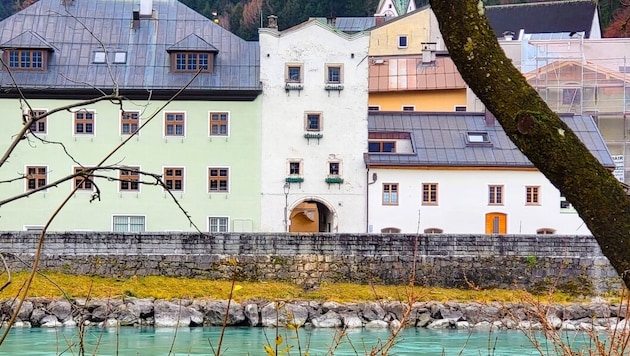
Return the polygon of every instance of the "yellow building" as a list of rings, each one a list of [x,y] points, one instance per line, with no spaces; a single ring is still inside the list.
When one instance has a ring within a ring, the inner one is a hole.
[[[443,112],[466,111],[466,85],[451,60],[440,37],[437,22],[428,6],[384,22],[371,30],[369,54],[369,110],[376,111],[438,111]]]

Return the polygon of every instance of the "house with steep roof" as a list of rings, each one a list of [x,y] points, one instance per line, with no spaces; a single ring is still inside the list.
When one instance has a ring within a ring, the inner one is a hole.
[[[6,150],[13,137],[23,127],[23,118],[38,117],[1,170],[0,225],[4,230],[37,230],[42,228],[61,201],[70,196],[69,201],[50,226],[50,230],[87,230],[124,232],[197,230],[215,232],[258,231],[260,224],[260,180],[261,93],[258,43],[247,42],[175,0],[42,0],[0,22],[0,47],[6,67],[0,71],[0,100],[6,119],[2,121],[0,150]],[[57,181],[98,164],[102,159],[107,168],[64,181]],[[122,97],[112,102],[93,99],[115,92]],[[22,194],[29,197],[6,203],[8,198]],[[114,148],[128,139],[123,147],[108,157]]]
[[[503,38],[507,36],[514,39],[520,39],[523,33],[556,33],[565,32],[577,34],[582,33],[585,38],[597,39],[601,37],[601,26],[596,1],[590,0],[566,0],[564,1],[550,1],[488,6],[485,9],[485,13],[497,37]]]
[[[370,112],[368,117],[369,129],[368,138],[369,152],[365,154],[365,163],[368,170],[368,231],[375,233],[443,233],[500,234],[574,234],[585,235],[590,233],[570,204],[514,145],[491,115],[482,113],[422,113],[400,112]],[[563,121],[572,129],[601,163],[612,171],[614,164],[593,120],[589,115],[562,115]]]
[[[374,16],[395,17],[403,15],[410,12],[414,11],[416,8],[415,0],[380,0],[377,6],[377,10]]]
[[[313,18],[301,24],[282,31],[277,30],[275,19],[271,16],[269,26],[259,30],[261,69],[261,82],[263,87],[262,114],[262,160],[261,175],[263,179],[261,190],[261,231],[322,232],[365,232],[366,187],[365,166],[361,157],[367,148],[367,85],[369,32],[361,31],[350,34],[339,31],[324,19]]]

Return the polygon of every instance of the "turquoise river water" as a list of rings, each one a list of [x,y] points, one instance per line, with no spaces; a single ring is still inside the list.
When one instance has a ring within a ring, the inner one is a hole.
[[[84,335],[84,349],[86,355],[156,356],[161,355],[213,355],[213,346],[216,351],[221,332],[221,328],[192,328],[164,329],[123,327],[106,329],[89,328]],[[401,333],[389,355],[454,355],[471,356],[490,355],[494,356],[513,355],[542,355],[533,346],[526,335],[519,331],[490,331],[433,330],[408,328]],[[31,329],[13,329],[6,340],[0,347],[0,355],[79,355],[78,329],[53,329],[33,328]],[[276,336],[276,329],[267,328],[230,327],[226,329],[221,349],[221,355],[265,355],[264,345],[272,343]],[[331,355],[330,350],[336,335],[335,330],[323,329],[299,329],[299,338],[290,330],[281,328],[277,330],[284,339],[278,350],[288,345],[293,346],[289,354],[297,356],[308,354],[312,356]],[[353,330],[348,332],[334,352],[337,356],[369,354],[369,350],[385,342],[391,333],[385,330]],[[555,355],[552,345],[541,338],[543,355]],[[576,348],[590,341],[578,337]],[[566,338],[577,339],[573,332]]]

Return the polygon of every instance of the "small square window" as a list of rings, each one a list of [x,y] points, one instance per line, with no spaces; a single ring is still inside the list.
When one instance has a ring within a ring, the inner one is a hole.
[[[140,174],[139,173],[140,167],[124,167],[119,170],[120,191],[136,192],[140,191],[140,187],[139,178]]]
[[[81,110],[74,113],[74,135],[94,135],[94,111],[85,111]]]
[[[285,79],[285,81],[291,83],[302,83],[303,79],[302,74],[302,65],[298,64],[290,64],[286,66]]]
[[[302,166],[300,161],[290,161],[289,164],[289,175],[302,175]]]
[[[47,185],[47,166],[26,166],[26,190],[28,191],[32,190],[39,189]]]
[[[540,205],[540,187],[538,186],[526,186],[526,205]]]
[[[229,192],[229,168],[218,168],[210,167],[208,170],[208,175],[209,185],[208,189],[210,193],[219,192]]]
[[[165,113],[165,136],[185,136],[185,113]]]
[[[184,167],[163,167],[163,181],[167,190],[174,191],[180,191],[180,192],[184,190]]]
[[[501,185],[491,185],[489,186],[488,195],[489,198],[488,203],[490,205],[503,205],[503,186]]]
[[[341,84],[342,82],[342,66],[337,64],[333,65],[326,65],[326,83],[329,84]]]
[[[120,122],[121,130],[121,135],[129,135],[134,133],[139,130],[140,120],[139,118],[141,114],[137,111],[123,111],[121,114],[121,124]]]
[[[383,184],[383,189],[382,204],[385,205],[398,205],[398,184],[396,183],[387,183]]]
[[[340,174],[340,163],[338,162],[329,162],[329,172],[328,172],[330,176],[339,176]]]
[[[74,181],[76,190],[85,192],[86,191],[90,192],[94,190],[94,183],[93,185],[94,178],[92,173],[87,173],[86,170],[88,168],[80,167],[74,167],[74,174],[79,174],[79,175],[75,176]],[[80,174],[79,173],[84,173]]]
[[[423,183],[422,186],[422,205],[437,205],[438,203],[438,184],[436,183]]]
[[[398,37],[398,47],[401,48],[407,48],[408,44],[408,39],[406,35],[402,35]]]
[[[127,53],[125,52],[115,52],[114,57],[114,61],[112,62],[118,64],[122,64],[126,63]]]
[[[228,227],[229,219],[226,217],[209,217],[209,232],[214,233],[220,233],[227,232],[229,231]]]
[[[209,112],[209,118],[210,122],[209,123],[210,130],[209,135],[212,136],[228,136],[229,122],[229,114],[226,112]]]
[[[93,63],[101,64],[102,63],[106,63],[106,52],[102,51],[97,51],[95,52],[94,53],[94,58]]]
[[[46,110],[31,110],[27,115],[29,120],[33,118],[40,118],[31,124],[30,129],[31,133],[43,134],[47,134],[47,116],[42,116],[46,114]]]
[[[305,121],[305,127],[306,131],[321,131],[322,129],[322,120],[321,113],[306,113],[305,116],[306,123]]]

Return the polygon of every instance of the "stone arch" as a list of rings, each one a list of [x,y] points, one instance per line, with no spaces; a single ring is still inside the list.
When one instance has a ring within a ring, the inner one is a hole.
[[[291,205],[288,213],[290,222],[289,231],[292,232],[338,232],[338,216],[336,211],[332,205],[325,200],[318,197],[311,196],[302,198]]]

